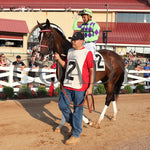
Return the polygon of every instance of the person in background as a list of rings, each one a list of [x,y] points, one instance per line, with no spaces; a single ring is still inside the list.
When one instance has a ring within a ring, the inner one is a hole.
[[[30,48],[27,49],[27,53],[30,57],[32,54],[32,49]]]
[[[29,68],[34,69],[39,68],[39,67],[36,61],[35,62],[36,56],[32,55],[30,60],[29,63]],[[32,77],[36,77],[36,72],[30,71],[28,72],[28,76]],[[28,82],[28,86],[31,88],[33,88],[33,82],[29,83]]]
[[[5,67],[7,67],[8,66],[6,60],[5,61],[5,56],[2,52],[2,54],[0,54],[0,66]],[[6,77],[1,77],[0,80],[4,81],[8,81],[8,78]],[[1,73],[7,72],[4,70],[0,70],[0,74]],[[4,88],[2,87],[4,86],[0,85],[1,88]]]
[[[142,68],[145,70],[150,70],[149,62],[146,62],[145,66]],[[144,73],[144,78],[149,78],[150,74],[150,73]],[[147,81],[146,84],[146,86],[150,86],[150,82]]]
[[[73,30],[75,31],[79,31],[83,32],[83,33],[85,40],[84,47],[91,51],[92,51],[93,55],[94,60],[95,59],[96,45],[96,43],[98,39],[100,30],[100,26],[94,21],[92,19],[93,15],[92,10],[91,10],[87,8],[86,8],[82,10],[77,14],[82,17],[83,23],[80,25],[78,25],[78,15],[75,19],[73,25]]]
[[[22,71],[26,66],[22,60],[21,62],[21,56],[19,55],[16,56],[16,61],[13,62],[14,67],[22,69],[20,70]],[[13,79],[15,82],[21,81],[21,78],[14,76]],[[14,73],[21,74],[21,72],[19,71],[14,71],[16,72]],[[17,87],[19,87],[18,85]]]

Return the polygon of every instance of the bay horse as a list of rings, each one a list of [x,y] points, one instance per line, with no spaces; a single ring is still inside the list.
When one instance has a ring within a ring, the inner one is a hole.
[[[113,111],[114,111],[113,115],[113,119],[116,120],[117,111],[116,100],[119,94],[120,89],[122,84],[124,80],[124,67],[125,67],[123,59],[116,53],[112,51],[104,49],[105,50],[99,50],[98,52],[100,55],[101,53],[100,58],[98,54],[96,57],[99,57],[98,61],[95,63],[99,63],[101,60],[101,56],[103,57],[105,65],[105,69],[102,71],[96,71],[96,81],[100,81],[101,80],[106,90],[106,96],[105,105],[99,118],[97,122],[95,123],[91,121],[89,121],[84,115],[83,119],[86,123],[99,129],[100,125],[100,124],[103,119],[107,109],[110,104],[111,101],[113,105]],[[61,31],[56,28],[52,27],[52,25],[47,18],[46,23],[42,24],[41,25],[38,21],[38,27],[40,28],[40,32],[39,37],[40,46],[39,50],[41,54],[46,55],[57,52],[61,57],[64,61],[66,59],[68,50],[72,47],[72,46],[71,42],[69,42]],[[65,123],[63,115],[62,117],[61,124],[59,125],[57,129],[61,129],[61,128]],[[63,70],[60,82],[63,82],[64,74],[65,74],[65,70]]]

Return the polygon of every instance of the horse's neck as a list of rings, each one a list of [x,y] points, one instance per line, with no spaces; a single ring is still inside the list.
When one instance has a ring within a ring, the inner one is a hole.
[[[58,52],[60,54],[62,54],[67,55],[68,51],[72,46],[71,42],[68,41],[68,40],[55,30],[54,31],[55,37],[54,50]]]

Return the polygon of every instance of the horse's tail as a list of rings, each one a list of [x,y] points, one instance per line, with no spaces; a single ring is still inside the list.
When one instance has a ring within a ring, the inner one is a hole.
[[[115,86],[114,92],[115,96],[115,99],[117,99],[121,88],[122,84],[124,80],[124,71],[123,71],[120,76],[118,81],[117,82]]]

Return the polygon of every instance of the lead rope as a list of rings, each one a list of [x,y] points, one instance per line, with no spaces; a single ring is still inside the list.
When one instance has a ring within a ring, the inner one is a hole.
[[[85,101],[87,101],[87,105],[88,107],[89,113],[92,113],[92,106],[94,111],[95,109],[95,107],[93,94],[90,94],[92,99],[91,106],[89,106],[89,103],[88,96],[85,96],[84,99],[83,103],[79,105],[76,105],[72,104],[73,106],[80,107],[84,105]],[[59,80],[61,88],[63,91],[65,96],[71,105],[71,102],[67,95],[67,94],[61,82]],[[59,66],[58,67],[58,78],[60,73],[59,72]],[[57,65],[60,65],[59,64],[58,62]]]

